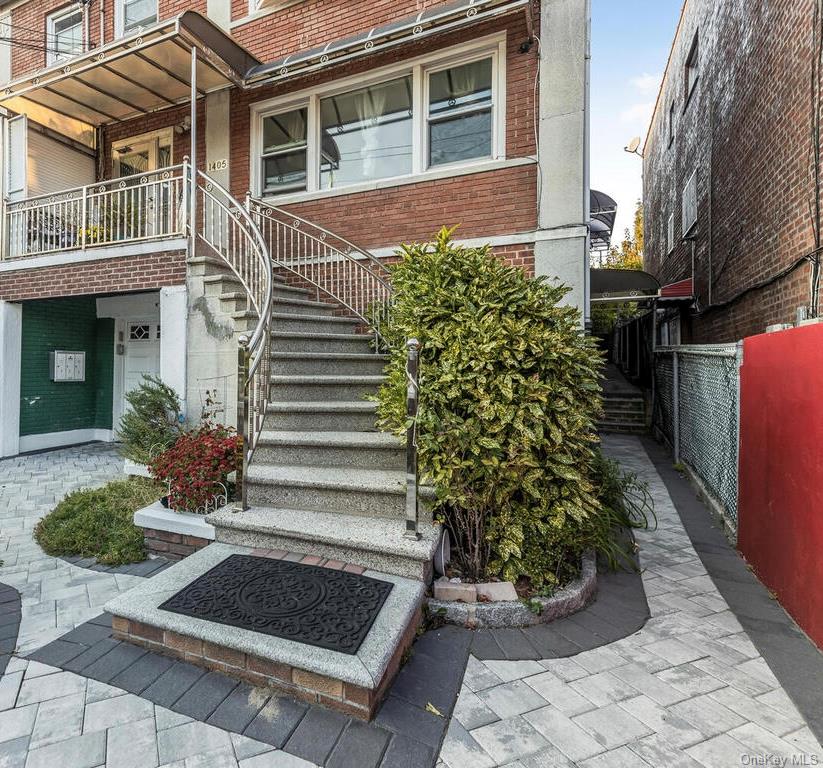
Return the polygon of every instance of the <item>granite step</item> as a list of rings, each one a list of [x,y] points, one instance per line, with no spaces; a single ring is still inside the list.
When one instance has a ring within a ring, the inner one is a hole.
[[[287,375],[272,375],[271,380],[270,398],[274,401],[343,401],[362,400],[367,394],[375,394],[384,380],[384,375],[317,375],[309,376]]]
[[[336,561],[341,561],[429,583],[432,575],[432,560],[440,538],[440,526],[432,523],[420,524],[420,539],[416,540],[404,537],[405,521],[295,509],[264,507],[254,507],[242,512],[234,512],[229,505],[206,518],[214,526],[217,540],[223,543],[300,552]]]
[[[245,479],[249,505],[262,506],[388,518],[403,519],[405,515],[406,487],[406,471],[329,467],[277,466],[254,462],[248,469]],[[421,489],[420,518],[430,520],[431,516],[424,503],[426,489]]]
[[[275,401],[268,404],[264,421],[264,428],[268,430],[280,430],[314,432],[319,431],[336,431],[351,432],[376,431],[376,402],[356,400],[354,401],[320,402],[290,401]]]
[[[290,332],[313,333],[343,333],[352,334],[362,325],[362,321],[357,318],[349,317],[338,317],[321,314],[296,314],[289,312],[274,311],[272,315],[272,323],[271,328],[274,333]]]
[[[373,339],[371,335],[360,333],[326,333],[309,330],[292,331],[273,331],[272,336],[272,351],[279,353],[299,352],[304,353],[353,353],[362,354],[371,352]]]
[[[285,352],[275,351],[272,355],[272,369],[275,374],[286,375],[381,375],[385,366],[389,359],[388,355],[378,354],[371,352],[358,353],[336,352],[305,352],[299,351]]]
[[[262,464],[316,467],[346,467],[366,469],[404,469],[406,458],[405,444],[393,435],[382,432],[317,431],[304,433],[297,431],[274,431],[264,430],[260,435],[255,453],[256,461]]]

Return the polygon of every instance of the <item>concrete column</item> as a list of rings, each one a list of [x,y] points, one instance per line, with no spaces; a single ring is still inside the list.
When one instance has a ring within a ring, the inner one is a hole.
[[[14,456],[19,453],[22,333],[22,305],[0,300],[0,457]]]
[[[225,188],[229,189],[230,135],[230,93],[228,89],[206,95],[206,127],[205,131],[206,149],[206,173]]]
[[[588,222],[589,214],[588,143],[588,124],[589,0],[545,0],[541,4],[540,40],[539,137],[539,190],[538,229],[545,239],[538,239],[535,245],[535,273],[555,278],[572,289],[565,301],[580,308],[584,318],[588,319]]]
[[[187,392],[187,319],[188,313],[187,290],[185,285],[160,288],[160,319],[161,329],[160,352],[160,377],[163,382],[173,388],[181,399],[183,413],[187,414],[186,402]]]

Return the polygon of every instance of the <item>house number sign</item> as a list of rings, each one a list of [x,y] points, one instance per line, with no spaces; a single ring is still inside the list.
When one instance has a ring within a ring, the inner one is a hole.
[[[225,158],[221,159],[213,160],[208,162],[207,167],[208,172],[224,170],[228,169],[228,160]]]

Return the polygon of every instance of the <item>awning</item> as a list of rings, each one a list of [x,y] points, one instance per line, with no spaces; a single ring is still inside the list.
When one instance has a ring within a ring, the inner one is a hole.
[[[162,22],[101,47],[8,83],[0,99],[0,106],[29,117],[36,122],[90,146],[94,146],[94,128],[179,104],[189,99],[191,84],[191,47],[198,49],[197,84],[199,95],[234,85],[242,85],[246,72],[260,65],[259,61],[229,36],[201,15],[192,11],[187,11],[171,20]]]
[[[688,278],[683,280],[663,286],[660,290],[660,299],[686,299],[691,300],[693,297],[693,278]]]
[[[402,19],[344,38],[332,41],[307,51],[297,52],[268,63],[252,68],[247,74],[247,85],[253,86],[285,80],[355,58],[370,55],[390,47],[422,38],[431,34],[475,23],[519,9],[527,9],[530,15],[530,0],[458,0],[453,2],[428,8]]]
[[[590,270],[590,285],[592,302],[640,301],[657,297],[660,289],[659,283],[651,274],[638,270],[629,270],[604,268]]]
[[[591,189],[590,194],[590,213],[591,219],[589,225],[590,235],[593,247],[599,247],[609,248],[613,232],[617,209],[617,204],[615,200],[604,193]]]

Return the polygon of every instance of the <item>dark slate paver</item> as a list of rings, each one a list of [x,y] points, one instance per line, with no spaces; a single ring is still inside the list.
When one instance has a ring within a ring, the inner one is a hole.
[[[174,705],[174,711],[204,722],[229,695],[238,685],[237,681],[219,672],[208,672],[199,679]]]
[[[201,677],[206,674],[204,670],[186,662],[177,661],[147,688],[140,694],[145,698],[163,707],[170,708]]]
[[[441,712],[440,717],[424,709],[413,705],[397,696],[390,695],[384,703],[374,721],[375,724],[397,733],[414,734],[415,739],[434,748],[439,748],[444,736],[448,722],[448,714]]]
[[[82,670],[82,674],[104,683],[110,683],[112,679],[123,671],[146,653],[145,649],[123,642],[117,641],[117,646]]]
[[[7,665],[15,649],[21,617],[21,598],[17,590],[7,585],[0,583],[0,618],[3,622],[0,626],[3,630],[0,634],[0,678],[4,673]]]
[[[319,765],[323,765],[350,719],[341,713],[312,706],[302,719],[284,746],[284,750],[299,757]]]
[[[110,626],[86,623],[61,636],[61,640],[88,646],[93,646],[98,642],[111,636],[111,631]]]
[[[236,733],[242,733],[254,719],[271,697],[263,690],[241,682],[217,708],[205,722]]]
[[[173,659],[153,653],[147,653],[111,679],[111,684],[116,687],[121,688],[135,694],[140,694],[176,663]]]
[[[381,762],[390,740],[390,733],[382,729],[360,723],[352,720],[339,739],[326,763],[326,768],[351,768],[355,766],[359,768],[376,768]]]
[[[93,644],[80,654],[76,656],[62,665],[64,669],[74,672],[80,672],[117,647],[121,643],[109,636]]]
[[[48,644],[29,655],[29,658],[47,665],[58,667],[63,667],[65,663],[87,650],[87,646],[77,644],[64,641],[61,638]]]
[[[243,732],[245,736],[271,744],[279,749],[283,747],[309,709],[308,705],[293,700],[283,696],[273,696]]]
[[[432,748],[422,743],[396,733],[392,738],[380,764],[380,768],[416,768],[435,764],[435,754]]]

